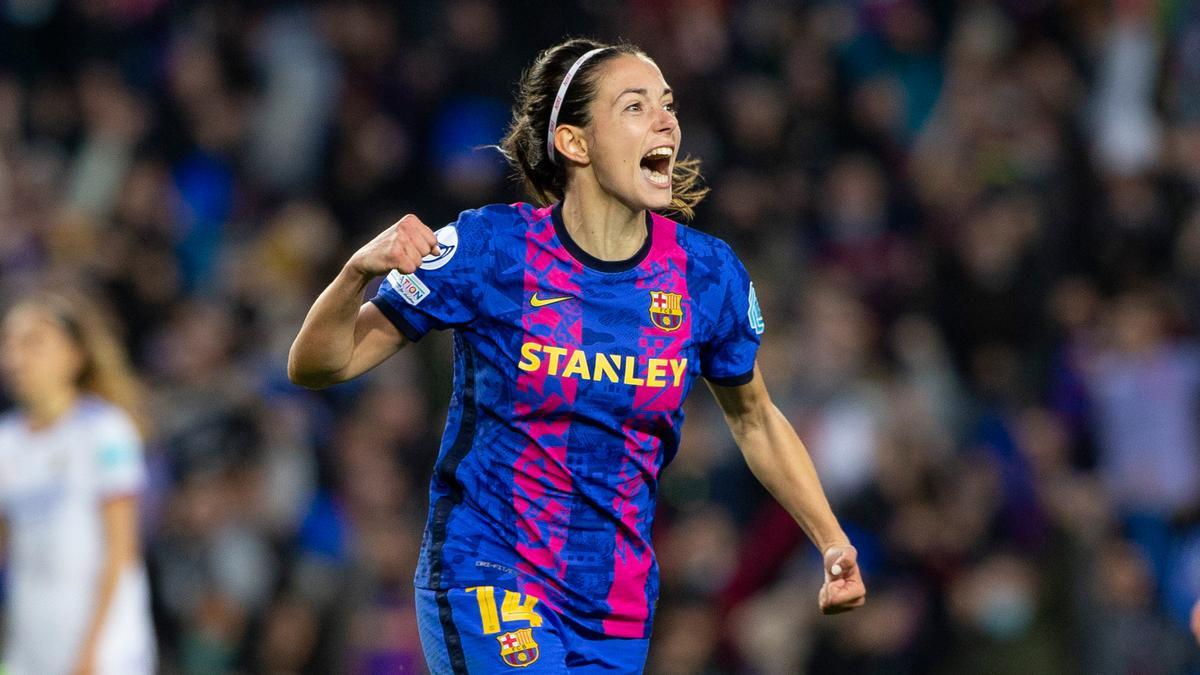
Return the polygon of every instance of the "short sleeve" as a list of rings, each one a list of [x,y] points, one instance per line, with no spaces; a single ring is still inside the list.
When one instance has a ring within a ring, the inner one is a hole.
[[[442,330],[467,325],[476,317],[483,284],[490,269],[490,236],[487,219],[480,209],[463,212],[456,221],[436,230],[440,253],[436,256],[426,256],[416,272],[407,275],[394,270],[387,275],[377,294],[371,301],[408,339],[415,342],[434,329]]]
[[[100,498],[104,499],[137,493],[142,489],[146,479],[142,442],[139,433],[130,419],[119,411],[113,410],[104,414],[96,431],[95,460],[98,491]]]
[[[11,490],[6,479],[12,472],[9,467],[16,444],[12,430],[11,415],[0,416],[0,514],[3,514],[6,509]]]
[[[701,350],[701,374],[712,383],[722,386],[739,386],[747,383],[752,379],[756,355],[764,328],[764,323],[753,285],[745,268],[732,251],[725,247],[726,256],[721,267],[722,286],[721,305],[713,331]]]

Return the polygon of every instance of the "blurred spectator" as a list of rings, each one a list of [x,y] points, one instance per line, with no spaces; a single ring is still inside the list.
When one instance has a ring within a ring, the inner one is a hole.
[[[1183,671],[1190,651],[1183,635],[1169,627],[1162,617],[1155,615],[1151,610],[1153,602],[1153,576],[1145,558],[1136,548],[1124,541],[1111,541],[1102,548],[1095,562],[1097,566],[1094,592],[1098,600],[1099,613],[1095,616],[1091,628],[1096,632],[1086,656],[1087,672],[1106,673],[1175,673]]]
[[[1189,340],[1174,339],[1169,333],[1169,317],[1162,297],[1151,291],[1129,291],[1115,300],[1105,321],[1109,342],[1083,364],[1085,382],[1093,402],[1100,471],[1118,508],[1128,514],[1146,514],[1165,519],[1195,507],[1200,496],[1200,417],[1196,413],[1200,398],[1200,346]]]

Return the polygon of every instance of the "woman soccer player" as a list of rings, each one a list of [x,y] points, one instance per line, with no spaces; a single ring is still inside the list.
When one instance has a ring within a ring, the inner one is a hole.
[[[8,570],[5,653],[6,675],[139,675],[155,672],[155,649],[147,580],[138,546],[137,494],[144,480],[141,441],[128,413],[121,407],[131,405],[135,386],[122,352],[93,311],[67,296],[36,295],[18,303],[3,317],[0,365],[16,409],[0,418],[0,515],[5,526]]]
[[[644,664],[659,585],[650,539],[659,472],[678,449],[684,399],[698,375],[706,378],[751,469],[795,518],[824,555],[825,580],[818,597],[822,612],[844,611],[863,604],[865,591],[853,548],[831,512],[805,448],[767,394],[754,362],[763,324],[748,274],[725,243],[656,214],[664,209],[690,216],[701,195],[694,161],[677,161],[681,135],[672,94],[655,63],[636,47],[572,39],[541,53],[523,77],[512,124],[501,146],[541,208],[521,203],[472,209],[435,233],[409,214],[355,253],[311,309],[290,352],[289,371],[294,382],[316,388],[358,376],[431,329],[455,329],[455,390],[431,488],[431,507],[416,576],[418,617],[427,659],[434,673],[487,673],[528,666],[530,672],[639,672]],[[388,275],[377,297],[359,307],[366,284],[382,273]]]

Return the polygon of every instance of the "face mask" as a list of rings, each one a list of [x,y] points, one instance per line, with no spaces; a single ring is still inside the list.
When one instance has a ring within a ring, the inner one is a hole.
[[[1026,633],[1033,621],[1035,612],[1034,602],[1027,591],[1018,586],[1005,584],[999,584],[987,590],[977,611],[975,619],[977,623],[989,636],[999,639],[1011,639],[1019,637]]]

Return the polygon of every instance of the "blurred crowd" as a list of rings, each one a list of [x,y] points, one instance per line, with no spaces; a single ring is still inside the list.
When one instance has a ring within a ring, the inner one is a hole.
[[[880,0],[787,2],[706,0],[239,2],[231,0],[15,0],[0,4],[0,302],[36,284],[66,279],[111,309],[149,393],[151,483],[142,504],[164,673],[420,673],[411,580],[426,509],[426,490],[449,395],[449,339],[435,334],[356,382],[313,393],[286,382],[285,355],[308,306],[354,248],[409,211],[437,225],[478,204],[523,200],[499,154],[484,147],[502,137],[517,76],[537,52],[571,33],[633,40],[657,60],[680,103],[685,152],[702,158],[711,193],[692,225],[730,241],[754,277],[768,327],[759,358],[774,398],[807,443],[838,515],[857,546],[871,595],[864,609],[827,619],[815,611],[821,564],[801,532],[751,477],[704,388],[690,398],[682,451],[663,475],[656,539],[664,580],[648,670],[655,673],[1200,673],[1200,653],[1185,628],[1200,576],[1200,3],[1178,0]]]

